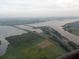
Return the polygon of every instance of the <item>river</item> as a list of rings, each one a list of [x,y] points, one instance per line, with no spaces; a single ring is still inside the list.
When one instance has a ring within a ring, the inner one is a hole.
[[[62,26],[68,23],[79,21],[79,19],[66,19],[62,20],[56,20],[45,22],[43,22],[35,24],[28,24],[32,26],[38,26],[36,27],[40,26],[38,27],[45,26],[50,26],[50,27],[55,29],[57,31],[63,36],[67,38],[71,41],[72,41],[77,44],[79,45],[79,37],[73,34],[69,33],[69,32],[64,30]]]
[[[25,33],[25,31],[17,29],[13,27],[9,26],[0,26],[0,39],[1,43],[0,48],[0,56],[4,55],[7,49],[9,42],[6,40],[4,39],[7,37],[15,35],[19,35],[23,33]]]
[[[44,22],[37,23],[33,24],[27,24],[29,25],[38,27],[45,26],[51,26],[49,27],[53,28],[57,31],[62,35],[67,38],[71,41],[72,41],[77,44],[79,45],[79,37],[64,30],[62,26],[66,24],[67,23],[78,21],[79,21],[78,19],[65,19],[63,20],[55,20]],[[2,43],[0,46],[0,56],[6,53],[6,52],[9,42],[5,40],[5,37],[16,35],[18,35],[24,33],[25,33],[25,31],[14,28],[10,26],[0,26],[0,40]]]

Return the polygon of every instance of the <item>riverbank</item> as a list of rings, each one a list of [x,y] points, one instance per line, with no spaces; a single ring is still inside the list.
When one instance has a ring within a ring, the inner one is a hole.
[[[63,26],[63,29],[75,35],[79,36],[79,21],[76,22],[68,23]]]

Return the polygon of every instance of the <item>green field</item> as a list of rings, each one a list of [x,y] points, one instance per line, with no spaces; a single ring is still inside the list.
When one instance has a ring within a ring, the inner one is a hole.
[[[64,29],[69,32],[75,35],[79,36],[79,21],[76,22],[68,23],[63,26]]]
[[[21,42],[22,44],[20,44],[19,43],[16,45],[15,43],[14,45],[9,45],[8,50],[7,50],[6,54],[1,57],[0,57],[0,59],[54,59],[55,57],[62,55],[64,53],[66,52],[56,42],[52,41],[51,43],[50,39],[47,39],[39,36],[35,36],[36,34],[33,33],[29,34],[29,36],[27,37],[26,34],[23,34],[23,36],[21,34],[22,38],[24,38],[23,40],[26,42],[24,42],[21,40]],[[25,39],[25,37],[29,39],[28,37],[30,36],[31,38],[34,38],[34,39],[31,40],[31,39],[29,41],[26,41],[24,40]],[[21,39],[21,36],[20,39]],[[13,43],[13,42],[10,42]],[[35,39],[35,38],[37,38]],[[31,35],[31,36],[30,35]],[[16,36],[15,36],[16,37]],[[11,37],[10,37],[11,38]],[[15,39],[15,38],[14,38]],[[17,41],[17,40],[16,40]],[[20,41],[19,41],[20,42]],[[15,45],[15,46],[14,45]]]
[[[75,35],[79,36],[79,29],[71,29],[70,33],[74,34]]]
[[[64,31],[65,30],[75,35],[79,36],[79,28],[72,27],[74,28],[68,27],[64,27]]]
[[[72,30],[72,33],[79,36],[79,30]]]

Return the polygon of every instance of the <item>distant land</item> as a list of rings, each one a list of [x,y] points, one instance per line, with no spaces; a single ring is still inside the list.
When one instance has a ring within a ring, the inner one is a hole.
[[[43,20],[33,19],[35,20],[27,19],[8,19],[2,20],[1,18],[0,23],[0,25],[21,25],[34,23],[43,22]]]
[[[29,17],[31,18],[27,17],[28,18],[24,17],[13,17],[15,18],[11,17],[5,18],[7,17],[1,18],[0,16],[0,25],[22,25],[35,23],[47,21],[54,20],[60,20],[58,21],[65,19],[79,19],[79,17]]]
[[[70,23],[64,25],[64,29],[69,32],[78,36],[79,36],[79,21],[74,22]]]

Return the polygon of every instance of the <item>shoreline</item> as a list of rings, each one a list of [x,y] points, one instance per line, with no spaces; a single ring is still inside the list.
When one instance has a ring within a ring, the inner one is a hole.
[[[45,26],[50,26],[50,27],[55,29],[57,31],[63,36],[67,38],[71,41],[79,45],[79,37],[70,33],[69,32],[64,30],[62,26],[68,23],[70,23],[74,22],[79,21],[78,19],[72,19],[70,20],[71,19],[67,20],[57,21],[57,20],[46,22],[34,24],[29,24],[29,25],[38,27]]]

